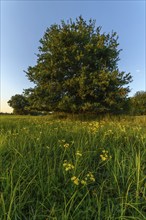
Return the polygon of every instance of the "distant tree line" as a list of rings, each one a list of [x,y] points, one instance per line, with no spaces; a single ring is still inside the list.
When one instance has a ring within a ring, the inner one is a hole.
[[[4,112],[0,112],[0,115],[13,115],[13,113]]]
[[[35,84],[34,88],[25,89],[23,93],[12,96],[8,103],[14,110],[14,114],[37,114],[40,112],[47,112],[52,111],[56,112],[79,113],[85,113],[87,112],[99,114],[104,113],[114,113],[116,114],[128,112],[131,106],[133,106],[131,111],[134,115],[138,113],[135,109],[138,104],[139,113],[143,114],[146,112],[143,109],[146,104],[138,102],[137,96],[141,99],[146,96],[145,92],[140,92],[132,98],[128,98],[128,94],[130,90],[128,84],[133,80],[130,74],[119,70],[118,65],[120,51],[117,46],[119,46],[117,33],[113,32],[110,34],[101,33],[101,27],[95,27],[95,20],[90,19],[88,23],[80,16],[74,23],[71,19],[66,24],[63,20],[60,25],[55,24],[48,28],[40,42],[39,52],[37,55],[38,58],[35,66],[29,66],[25,73],[29,80]]]
[[[136,92],[134,96],[130,98],[130,104],[129,113],[132,115],[146,115],[146,91],[139,91],[137,92]]]

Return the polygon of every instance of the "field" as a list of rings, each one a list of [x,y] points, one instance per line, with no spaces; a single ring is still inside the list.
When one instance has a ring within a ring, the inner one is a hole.
[[[94,119],[86,120],[82,118],[75,117],[55,116],[51,115],[49,116],[1,116],[0,121],[1,126],[0,147],[0,219],[3,220],[127,220],[131,219],[136,220],[142,220],[146,219],[146,117],[119,117]]]

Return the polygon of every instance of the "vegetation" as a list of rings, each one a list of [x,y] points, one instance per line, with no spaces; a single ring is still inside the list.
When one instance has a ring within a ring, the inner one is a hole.
[[[146,92],[144,91],[139,91],[134,95],[135,96],[131,98],[131,114],[136,115],[146,115]]]
[[[0,161],[0,219],[7,220],[48,220],[54,219],[59,220],[83,220],[87,219],[108,220],[126,220],[130,219],[139,220],[145,220],[146,212],[146,136],[145,132],[146,126],[146,117],[127,117],[97,119],[85,121],[86,120],[80,120],[78,115],[69,116],[65,115],[54,115],[48,116],[1,116],[1,134]]]
[[[26,110],[29,105],[29,103],[26,97],[22,95],[16,94],[16,95],[11,97],[11,98],[8,102],[8,103],[10,106],[11,107],[14,109],[13,113],[16,114],[21,115],[26,114],[29,112]]]
[[[134,97],[128,99],[129,85],[131,78],[130,73],[121,72],[118,68],[119,53],[120,53],[117,34],[113,32],[109,34],[101,33],[101,27],[95,28],[95,21],[91,20],[87,23],[81,16],[74,23],[71,19],[67,24],[63,20],[60,26],[56,24],[47,29],[40,43],[38,58],[36,65],[27,69],[26,74],[28,79],[34,83],[36,87],[24,90],[23,94],[12,96],[8,103],[14,110],[14,114],[24,115],[29,114],[52,114],[48,116],[25,116],[5,115],[1,116],[1,123],[0,172],[0,219],[5,220],[94,220],[146,220],[146,136],[145,132],[146,126],[146,117],[122,116],[118,113],[125,113],[132,115],[141,115],[146,114],[146,92],[137,92]],[[110,114],[117,113],[119,117],[114,117]]]
[[[66,23],[63,20],[60,25],[55,24],[48,28],[40,42],[39,52],[37,62],[35,66],[29,66],[26,75],[30,81],[34,83],[36,87],[25,90],[23,96],[30,104],[25,107],[26,112],[41,111],[58,111],[79,113],[84,112],[105,113],[110,112],[115,113],[119,113],[123,112],[128,101],[127,96],[129,91],[129,86],[127,86],[131,81],[131,77],[130,73],[126,73],[118,69],[119,53],[120,53],[117,33],[115,31],[110,34],[101,33],[101,27],[96,27],[94,20],[90,19],[88,23],[80,16],[75,22],[71,21]],[[15,108],[13,104],[13,100],[9,101],[11,106]]]

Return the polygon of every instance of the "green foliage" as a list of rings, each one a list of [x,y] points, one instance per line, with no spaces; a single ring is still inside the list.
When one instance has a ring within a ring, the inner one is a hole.
[[[131,114],[136,115],[146,115],[146,92],[144,91],[139,91],[135,93],[134,97],[131,98]]]
[[[130,73],[120,72],[116,63],[119,61],[118,38],[117,34],[113,32],[110,34],[101,33],[101,27],[95,27],[95,21],[90,19],[88,24],[81,16],[74,22],[70,19],[70,22],[66,23],[63,20],[60,25],[55,24],[48,28],[40,42],[39,53],[36,65],[32,67],[30,66],[26,72],[26,74],[29,80],[36,84],[35,88],[26,91],[29,102],[32,109],[51,111],[78,112],[121,112],[123,110],[129,89],[127,85],[131,80]]]
[[[11,107],[14,109],[13,112],[15,114],[19,114],[21,115],[26,114],[28,113],[27,108],[28,105],[29,107],[29,103],[26,97],[23,95],[16,94],[16,95],[11,97],[11,98],[8,102],[8,103],[10,106]]]
[[[53,119],[54,116],[33,117],[29,116],[16,116],[2,116],[0,138],[1,142],[0,153],[0,219],[5,220],[15,219],[32,220],[49,220],[53,219],[62,220],[88,220],[92,219],[107,220],[124,219],[145,220],[146,208],[146,160],[146,135],[145,131],[146,121],[146,117],[115,117],[111,120],[106,118],[100,121],[94,120],[89,121],[71,120],[64,120]]]

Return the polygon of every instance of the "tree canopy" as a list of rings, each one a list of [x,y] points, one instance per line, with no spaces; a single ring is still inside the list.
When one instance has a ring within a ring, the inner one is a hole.
[[[74,21],[70,20],[66,24],[65,21],[61,21],[61,24],[54,24],[49,27],[44,34],[43,38],[40,41],[39,52],[37,55],[37,63],[33,66],[29,66],[25,72],[28,79],[34,83],[36,87],[25,90],[25,97],[29,100],[30,108],[42,111],[51,111],[78,112],[95,112],[99,113],[104,112],[114,112],[123,110],[128,93],[130,91],[128,85],[132,78],[130,73],[126,73],[118,69],[119,54],[121,50],[118,49],[119,44],[116,32],[112,32],[107,34],[101,32],[101,27],[96,27],[95,20],[90,19],[88,24],[81,16]]]

